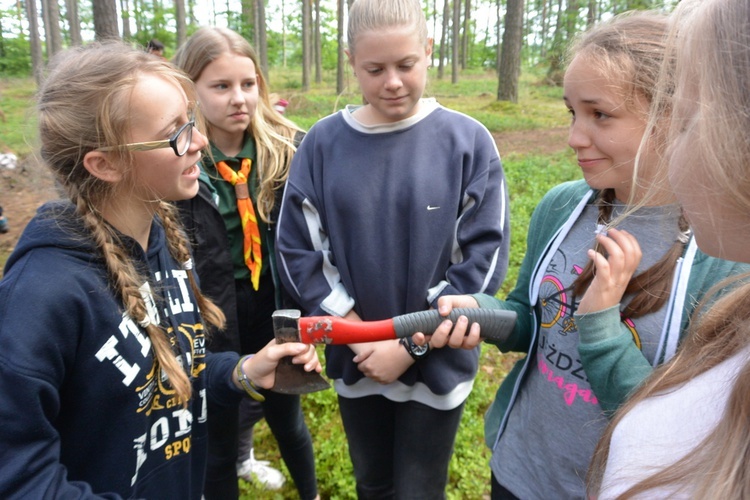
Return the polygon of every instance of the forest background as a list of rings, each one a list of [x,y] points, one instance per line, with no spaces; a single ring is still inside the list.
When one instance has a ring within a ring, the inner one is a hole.
[[[0,0],[0,153],[14,153],[18,158],[17,169],[0,169],[0,201],[9,220],[10,232],[0,235],[0,270],[24,226],[40,203],[57,196],[51,179],[33,152],[37,150],[33,98],[47,61],[63,48],[109,38],[121,38],[143,48],[154,37],[166,44],[166,58],[200,25],[226,26],[243,34],[257,49],[272,90],[288,101],[287,116],[306,130],[322,117],[360,99],[357,84],[347,66],[344,54],[346,14],[352,0]],[[524,253],[529,217],[544,193],[559,182],[580,178],[580,171],[566,143],[569,116],[562,102],[561,80],[565,50],[575,35],[593,24],[626,10],[672,9],[677,0],[424,0],[424,9],[435,47],[426,95],[436,97],[440,103],[479,119],[492,133],[501,155],[511,197],[511,259],[507,280],[497,295],[503,298],[514,285]],[[483,441],[483,416],[497,388],[519,355],[502,355],[492,346],[483,346],[475,387],[468,400],[450,468],[448,499],[480,499],[489,497],[489,452]],[[321,498],[356,499],[353,476],[334,391],[328,390],[304,396],[303,403],[308,424],[313,434]],[[288,482],[280,491],[268,492],[258,485],[241,481],[242,498],[295,499],[296,492],[265,422],[256,427],[256,454],[284,472]]]

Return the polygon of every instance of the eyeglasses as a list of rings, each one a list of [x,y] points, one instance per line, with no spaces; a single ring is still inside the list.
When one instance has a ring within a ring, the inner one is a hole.
[[[191,144],[193,129],[195,126],[195,118],[191,117],[189,121],[179,128],[173,136],[169,140],[164,140],[134,143],[98,148],[97,151],[111,151],[124,149],[131,151],[146,151],[164,148],[171,147],[178,157],[184,156],[187,152]]]

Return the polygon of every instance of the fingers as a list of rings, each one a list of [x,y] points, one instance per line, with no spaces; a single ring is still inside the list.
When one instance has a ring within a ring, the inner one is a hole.
[[[447,344],[450,337],[453,326],[452,321],[445,319],[431,335],[427,336],[422,333],[418,333],[412,336],[412,340],[419,346],[426,344],[428,340],[432,348],[442,348]],[[466,318],[462,316],[462,318]]]
[[[448,295],[438,298],[438,310],[441,316],[447,316],[453,308],[475,308],[479,307],[476,299],[469,295]]]
[[[605,259],[594,258],[598,271],[601,266],[608,266],[618,271],[632,274],[636,269],[642,257],[641,249],[635,237],[626,231],[614,229],[610,229],[606,235],[600,234],[596,236],[597,241],[607,253],[608,257]],[[597,254],[603,258],[601,253]]]
[[[374,343],[366,343],[364,344],[356,344],[360,347],[355,351],[356,355],[353,359],[353,363],[359,363],[369,358],[373,354],[374,350]],[[349,346],[352,347],[352,345]]]
[[[447,319],[443,321],[429,338],[430,347],[437,349],[447,346],[451,348],[473,349],[481,342],[480,331],[480,327],[478,323],[473,323],[469,328],[469,322],[466,316],[460,315],[455,324]],[[417,345],[425,345],[428,337],[421,333],[417,333],[412,338]]]
[[[416,333],[412,336],[412,341],[419,346],[421,346],[429,342],[431,338],[431,335],[427,335],[423,333],[420,332]]]
[[[381,384],[387,384],[393,382],[407,370],[414,362],[397,340],[387,340],[389,341],[378,342],[376,346],[372,351],[368,358],[358,363],[358,369],[367,377]]]
[[[642,257],[640,246],[635,238],[625,230],[610,229],[607,235],[599,234],[596,238],[598,243],[606,254],[589,249],[588,254],[596,268],[596,273],[587,290],[578,305],[577,312],[583,314],[599,311],[614,306],[620,302],[633,275],[636,271]]]
[[[315,346],[301,343],[293,342],[279,344],[273,339],[260,351],[255,355],[264,357],[268,365],[273,365],[272,371],[281,359],[288,356],[292,357],[292,363],[304,365],[305,371],[321,370]]]

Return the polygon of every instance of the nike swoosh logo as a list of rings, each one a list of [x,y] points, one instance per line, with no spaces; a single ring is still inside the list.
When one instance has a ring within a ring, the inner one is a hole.
[[[428,212],[429,211],[440,209],[440,207],[438,206],[434,206],[428,205],[427,208]]]

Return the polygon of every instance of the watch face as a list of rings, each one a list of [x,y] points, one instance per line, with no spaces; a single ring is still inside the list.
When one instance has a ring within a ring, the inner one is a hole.
[[[428,343],[423,346],[416,345],[411,339],[403,338],[400,340],[400,344],[404,346],[406,350],[412,358],[416,360],[425,357],[429,354],[430,348]]]
[[[420,346],[415,344],[412,344],[411,349],[412,347],[412,351],[415,356],[420,357],[426,355],[429,350],[429,346],[427,345]]]

